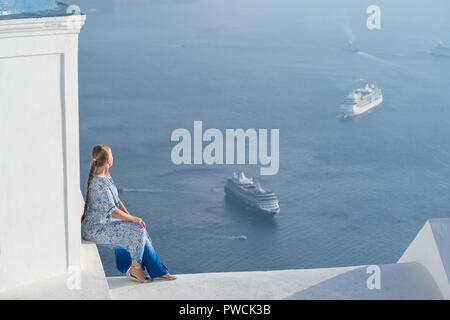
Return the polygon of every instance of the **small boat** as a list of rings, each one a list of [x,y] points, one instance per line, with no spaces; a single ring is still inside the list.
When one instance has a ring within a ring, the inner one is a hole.
[[[437,45],[431,49],[431,54],[435,56],[448,57],[450,58],[450,47],[445,45],[444,44],[442,41],[439,41]]]
[[[343,50],[351,52],[357,52],[360,50],[352,43],[354,42],[350,40],[349,39],[347,43],[343,48]]]

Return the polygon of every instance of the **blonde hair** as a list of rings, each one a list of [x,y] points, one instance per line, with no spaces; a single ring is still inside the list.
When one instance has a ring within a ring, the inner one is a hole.
[[[89,190],[90,184],[94,174],[96,168],[104,166],[107,162],[110,156],[111,148],[104,144],[94,146],[91,152],[92,160],[90,164],[90,168],[87,183],[84,208],[83,214],[80,221],[83,221],[86,215],[89,197]]]

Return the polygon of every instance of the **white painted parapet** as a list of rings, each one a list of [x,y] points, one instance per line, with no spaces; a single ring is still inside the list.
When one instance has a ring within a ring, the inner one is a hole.
[[[80,218],[82,210],[80,199],[79,146],[78,123],[78,34],[85,21],[85,15],[75,14],[49,17],[0,19],[0,213],[0,291],[22,284],[66,273],[69,266],[80,266]]]
[[[379,271],[380,287],[376,288],[369,287],[367,283],[370,275],[368,266],[357,266],[334,268],[267,271],[211,273],[178,275],[178,279],[174,281],[155,280],[149,285],[136,284],[123,277],[112,277],[108,279],[112,299],[251,299],[356,299],[360,300],[397,299],[449,299],[448,293],[449,287],[448,280],[450,261],[449,241],[450,237],[450,219],[430,219],[425,225],[397,263],[376,266]]]
[[[450,218],[445,219],[432,219],[428,220],[399,260],[398,263],[416,262],[422,264],[429,272],[438,286],[444,299],[450,299],[450,287],[449,283],[450,275],[450,248],[449,244],[450,240]]]
[[[172,281],[155,279],[149,284],[140,284],[123,277],[109,277],[108,281],[112,299],[153,299],[208,300],[212,299],[229,300],[260,300],[285,299],[289,300],[310,299],[356,299],[360,300],[399,299],[443,299],[438,288],[425,268],[416,263],[380,265],[381,275],[381,290],[367,288],[367,266],[360,266],[314,269],[281,270],[188,274],[178,275],[178,280]]]

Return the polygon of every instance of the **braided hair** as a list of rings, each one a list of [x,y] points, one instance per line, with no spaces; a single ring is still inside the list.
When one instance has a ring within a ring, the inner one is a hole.
[[[95,145],[91,152],[92,158],[90,165],[89,175],[88,175],[86,191],[84,208],[82,218],[81,216],[81,221],[83,221],[86,215],[88,205],[89,197],[89,192],[90,184],[94,174],[96,168],[104,166],[108,161],[111,150],[106,144]]]

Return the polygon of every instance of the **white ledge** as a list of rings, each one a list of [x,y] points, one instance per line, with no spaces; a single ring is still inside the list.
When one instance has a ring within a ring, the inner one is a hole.
[[[5,290],[0,292],[0,299],[13,300],[60,300],[64,299],[89,300],[107,300],[111,299],[108,285],[100,258],[95,243],[86,241],[82,241],[81,250],[81,280],[80,287],[71,289],[68,283],[72,283],[69,278],[75,274],[63,274],[16,287],[12,289]]]
[[[380,265],[381,275],[381,289],[368,289],[366,283],[369,276],[366,266],[360,266],[333,268],[237,272],[191,274],[177,275],[178,279],[172,281],[156,279],[150,283],[136,283],[124,277],[109,277],[108,281],[112,299],[134,299],[143,300],[147,299],[168,300],[175,299],[186,300],[255,300],[302,299],[356,299],[360,300],[399,299],[443,299],[439,289],[426,268],[416,263],[403,263],[399,264]]]
[[[37,18],[8,19],[0,20],[0,38],[5,38],[23,36],[28,36],[60,34],[78,34],[86,19],[86,15],[71,15],[69,16],[43,17]]]

